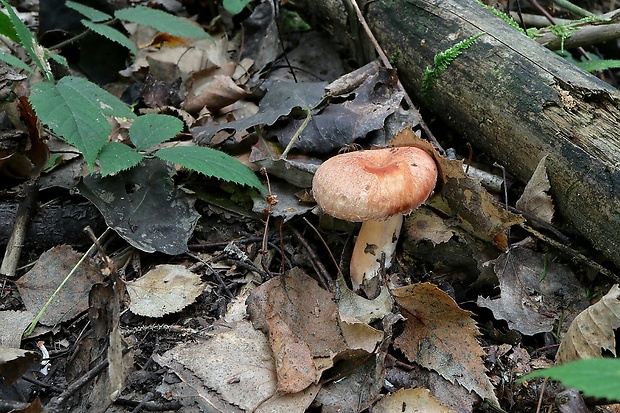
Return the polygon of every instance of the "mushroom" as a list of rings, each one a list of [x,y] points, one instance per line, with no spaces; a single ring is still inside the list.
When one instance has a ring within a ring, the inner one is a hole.
[[[362,223],[354,248],[350,265],[350,273],[353,290],[358,290],[362,286],[375,286],[377,291],[380,280],[376,278],[383,266],[389,267],[399,237],[404,215],[408,214],[425,202],[435,188],[437,177],[437,167],[432,157],[422,149],[414,147],[393,147],[387,148],[339,154],[327,160],[317,170],[312,181],[312,192],[317,203],[325,213],[343,220]]]

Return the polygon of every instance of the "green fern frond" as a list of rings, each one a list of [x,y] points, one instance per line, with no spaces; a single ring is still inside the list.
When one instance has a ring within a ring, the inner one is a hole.
[[[446,50],[435,55],[434,60],[434,64],[432,68],[426,68],[422,81],[422,94],[424,97],[428,96],[439,77],[460,54],[469,47],[480,37],[486,33],[482,32],[471,37],[463,40]]]

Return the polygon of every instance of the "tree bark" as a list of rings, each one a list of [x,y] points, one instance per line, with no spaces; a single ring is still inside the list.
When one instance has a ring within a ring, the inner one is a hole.
[[[399,76],[408,92],[429,108],[476,147],[490,154],[511,173],[524,181],[528,180],[542,157],[548,154],[547,169],[552,187],[552,195],[559,213],[613,262],[620,267],[620,172],[620,93],[612,87],[564,60],[516,30],[472,0],[377,0],[368,2],[364,8],[367,22],[388,56],[396,56]],[[346,14],[337,16],[332,13],[347,13],[340,0],[296,0],[296,4],[319,21],[328,23],[338,37],[346,40],[348,20]],[[480,33],[485,33],[449,65],[425,98],[421,98],[421,85],[425,69],[433,66],[433,57],[460,41]]]

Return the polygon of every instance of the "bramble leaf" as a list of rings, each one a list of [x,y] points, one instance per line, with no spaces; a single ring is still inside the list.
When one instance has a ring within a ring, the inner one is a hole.
[[[93,8],[70,0],[67,0],[65,4],[68,7],[76,11],[86,17],[91,21],[96,23],[106,21],[112,19],[112,16],[99,10]]]
[[[33,70],[25,63],[20,59],[2,50],[0,50],[0,60],[5,62],[6,63],[19,69],[24,70],[30,73],[33,73]]]
[[[140,150],[147,150],[153,146],[169,140],[178,134],[183,128],[183,122],[173,116],[158,114],[146,114],[135,119],[129,130],[129,135],[133,144]]]
[[[104,24],[94,23],[87,20],[81,20],[82,24],[94,32],[115,42],[116,42],[130,50],[134,55],[137,54],[137,49],[134,43],[129,39],[122,33],[114,28]]]
[[[162,11],[148,8],[143,6],[134,7],[117,10],[114,15],[119,19],[124,20],[154,28],[159,31],[167,33],[176,36],[194,38],[208,38],[209,36],[206,32],[199,27],[194,25],[187,21]]]
[[[131,168],[138,164],[143,159],[143,155],[137,152],[128,146],[118,142],[108,142],[103,147],[98,156],[98,159],[101,170],[102,177],[114,174]]]
[[[587,396],[617,400],[620,396],[620,359],[602,358],[592,358],[572,362],[562,365],[536,371],[523,377],[519,382],[537,377],[546,377],[560,381],[567,387],[571,387],[581,391]]]
[[[19,37],[18,37],[13,24],[10,18],[5,14],[1,12],[0,19],[0,34],[8,37],[15,42],[19,42]]]
[[[253,172],[246,166],[234,158],[222,152],[207,147],[195,146],[188,146],[182,147],[178,146],[161,149],[155,152],[154,155],[159,158],[182,166],[189,169],[199,172],[207,176],[214,177],[241,185],[247,185],[261,191],[265,190],[263,185]]]
[[[249,4],[251,0],[223,0],[222,6],[230,13],[234,15],[238,14]]]
[[[92,167],[97,156],[106,142],[111,131],[111,126],[106,117],[116,116],[130,118],[136,117],[128,106],[118,99],[93,83],[81,78],[68,76],[63,78],[55,85],[48,82],[42,82],[34,86],[31,93],[30,101],[41,121],[48,126],[54,132],[81,151],[88,164]]]

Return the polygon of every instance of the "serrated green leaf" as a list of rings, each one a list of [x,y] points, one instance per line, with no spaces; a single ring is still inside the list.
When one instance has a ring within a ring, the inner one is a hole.
[[[6,63],[19,69],[24,70],[30,73],[33,73],[33,70],[28,65],[18,58],[2,50],[0,50],[0,60],[4,61]]]
[[[98,158],[102,177],[117,173],[131,168],[138,164],[143,159],[143,155],[137,152],[128,146],[118,142],[107,142],[100,152]]]
[[[168,115],[156,114],[146,114],[135,119],[129,130],[129,135],[133,144],[140,150],[146,150],[152,147],[175,137],[183,128],[183,122],[177,118]]]
[[[33,61],[41,71],[44,77],[49,81],[53,79],[50,67],[45,57],[45,53],[44,48],[40,46],[30,30],[27,27],[19,18],[12,7],[4,0],[0,0],[6,9],[10,20],[20,41],[20,43]]]
[[[67,67],[69,66],[67,61],[65,57],[56,53],[54,53],[47,51],[47,57],[64,66]]]
[[[137,54],[137,49],[134,43],[122,33],[114,28],[104,24],[94,23],[87,20],[81,20],[82,24],[94,32],[115,42],[116,42],[130,50],[134,55]]]
[[[106,142],[112,127],[106,118],[97,107],[93,106],[91,102],[80,93],[73,89],[60,87],[48,82],[43,82],[34,86],[29,100],[43,124],[44,123],[55,133],[82,152],[87,163],[92,167],[99,152]]]
[[[112,16],[98,10],[82,4],[67,0],[65,4],[68,7],[76,11],[86,17],[91,21],[96,23],[106,21],[112,19]]]
[[[234,15],[238,14],[239,13],[249,4],[251,0],[223,0],[222,6],[230,13]]]
[[[0,13],[0,34],[5,36],[16,42],[20,41],[18,36],[12,23],[9,17],[5,13]]]
[[[591,358],[593,359],[580,360],[557,366],[533,372],[518,381],[522,381],[537,377],[546,377],[560,381],[567,387],[571,387],[581,391],[587,396],[617,400],[620,396],[620,359],[600,358]]]
[[[116,116],[130,118],[136,117],[125,104],[93,83],[83,79],[68,76],[63,78],[55,85],[48,82],[39,83],[33,87],[30,97],[30,101],[41,121],[62,138],[82,152],[87,163],[92,167],[99,152],[106,142],[111,131],[111,125],[106,117]]]
[[[143,6],[137,6],[135,7],[116,10],[115,15],[118,19],[125,20],[154,28],[159,31],[168,33],[175,36],[194,38],[208,38],[209,36],[205,31],[189,22],[185,20],[162,11],[148,8]]]
[[[606,70],[614,68],[620,68],[620,60],[601,59],[599,60],[595,60],[585,61],[574,63],[582,69],[589,72],[599,71]]]
[[[128,105],[123,102],[115,96],[111,94],[97,85],[85,79],[72,76],[65,76],[56,84],[60,88],[74,90],[82,95],[91,102],[93,106],[99,108],[103,115],[121,117],[132,119],[136,117]]]
[[[195,146],[190,146],[180,147],[179,146],[161,149],[153,154],[159,158],[167,161],[201,173],[207,176],[214,177],[241,185],[247,185],[263,192],[266,190],[263,185],[253,172],[246,166],[234,158],[222,152],[207,147]]]

